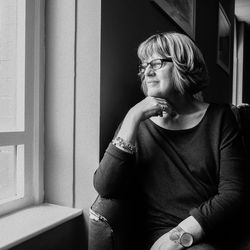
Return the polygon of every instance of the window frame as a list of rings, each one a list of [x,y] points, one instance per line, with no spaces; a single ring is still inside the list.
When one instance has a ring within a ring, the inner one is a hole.
[[[44,141],[43,137],[44,125],[44,112],[43,108],[44,104],[44,89],[45,73],[44,66],[45,62],[44,29],[44,16],[45,4],[44,0],[18,0],[19,4],[23,1],[25,9],[25,67],[24,71],[25,91],[25,126],[24,131],[6,132],[0,132],[0,146],[15,145],[25,145],[25,150],[24,157],[25,161],[24,172],[24,195],[25,196],[7,200],[7,198],[4,203],[0,202],[0,216],[32,205],[37,205],[43,202],[44,198],[43,167],[43,161]]]

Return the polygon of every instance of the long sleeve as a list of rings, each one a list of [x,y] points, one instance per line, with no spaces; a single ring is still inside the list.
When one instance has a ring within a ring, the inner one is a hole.
[[[218,229],[224,230],[230,220],[233,224],[234,219],[240,218],[239,214],[246,198],[246,171],[247,163],[241,139],[235,119],[230,109],[227,109],[224,115],[221,129],[221,133],[219,147],[219,178],[218,191],[216,195],[203,203],[197,208],[192,209],[190,213],[200,224],[205,232],[209,235],[214,233]]]
[[[107,149],[100,163],[99,167],[96,171],[94,175],[94,186],[96,190],[102,197],[109,198],[119,198],[117,197],[125,196],[128,191],[132,181],[133,177],[133,170],[135,163],[135,156],[125,152],[110,144]]]

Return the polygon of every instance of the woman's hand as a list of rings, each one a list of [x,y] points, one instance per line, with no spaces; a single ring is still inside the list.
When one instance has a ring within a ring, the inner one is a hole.
[[[175,241],[170,240],[169,233],[167,233],[165,234],[158,239],[153,245],[150,250],[181,250],[185,248],[179,244],[174,242]]]
[[[165,99],[152,97],[148,96],[138,103],[133,107],[130,109],[129,113],[140,122],[141,121],[145,120],[153,116],[162,116],[163,112],[171,113],[172,111],[172,109],[168,103]]]
[[[140,122],[149,118],[153,116],[162,116],[163,112],[171,113],[172,109],[165,99],[150,97],[146,97],[141,101],[131,108],[125,117],[118,133],[117,136],[122,138],[126,141],[134,145],[137,132]]]

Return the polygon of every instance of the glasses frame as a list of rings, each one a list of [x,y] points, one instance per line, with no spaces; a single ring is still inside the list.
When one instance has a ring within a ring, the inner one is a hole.
[[[172,58],[156,58],[158,59],[153,59],[153,60],[147,63],[146,62],[144,63],[139,64],[138,69],[139,67],[139,71],[138,75],[140,75],[144,74],[149,64],[151,68],[151,69],[155,71],[163,67],[165,61],[166,62],[172,62]],[[156,61],[160,61],[160,62],[159,66],[155,67],[156,66],[152,64]]]

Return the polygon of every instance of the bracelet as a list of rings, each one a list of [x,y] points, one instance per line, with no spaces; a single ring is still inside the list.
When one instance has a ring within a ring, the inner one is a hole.
[[[122,138],[120,137],[116,137],[116,138],[112,140],[112,144],[125,150],[125,151],[130,153],[133,154],[136,152],[136,146],[135,146],[130,143],[126,141]]]

